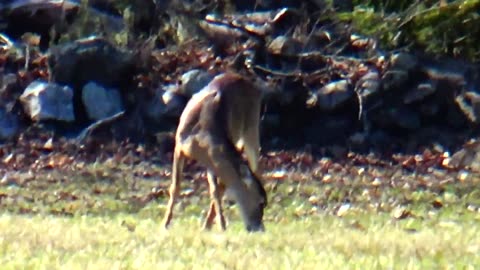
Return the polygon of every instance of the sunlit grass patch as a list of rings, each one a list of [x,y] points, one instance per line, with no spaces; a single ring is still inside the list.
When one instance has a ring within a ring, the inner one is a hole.
[[[176,207],[170,230],[163,230],[161,223],[168,196],[165,192],[170,181],[167,177],[156,179],[144,179],[129,168],[97,164],[75,172],[61,172],[49,171],[39,174],[27,181],[18,181],[0,186],[0,269],[262,269],[477,269],[480,265],[480,221],[479,200],[475,182],[436,184],[429,188],[415,188],[416,178],[412,178],[406,173],[402,182],[413,184],[408,188],[404,185],[393,187],[386,184],[378,186],[370,184],[371,180],[349,179],[345,175],[337,174],[335,181],[317,181],[309,173],[298,172],[302,178],[293,174],[282,180],[265,180],[269,198],[265,219],[266,233],[246,233],[235,205],[225,204],[225,212],[228,222],[227,232],[221,232],[216,225],[211,232],[202,231],[201,226],[209,201],[206,183],[202,183],[201,177],[187,177],[182,186],[182,196]],[[135,170],[150,169],[147,165],[138,165]],[[165,168],[153,168],[159,172]]]
[[[201,217],[180,214],[168,232],[161,227],[159,217],[143,218],[130,214],[121,214],[110,216],[90,216],[60,217],[48,215],[33,215],[3,214],[0,218],[0,262],[3,269],[154,269],[161,267],[179,269],[241,269],[255,267],[261,269],[308,269],[320,267],[324,269],[354,269],[429,269],[443,267],[461,268],[480,265],[480,260],[477,255],[480,250],[480,241],[478,219],[473,216],[441,220],[419,220],[413,226],[409,220],[394,221],[387,214],[371,215],[361,215],[345,218],[321,214],[289,222],[267,223],[267,232],[251,234],[244,231],[242,225],[235,221],[231,223],[227,232],[219,232],[217,228],[210,232],[200,231]]]

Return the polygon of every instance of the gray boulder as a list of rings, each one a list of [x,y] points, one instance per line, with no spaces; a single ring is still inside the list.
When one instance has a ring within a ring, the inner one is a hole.
[[[48,60],[48,64],[51,74],[52,81],[72,86],[76,90],[80,89],[86,84],[92,80],[106,87],[114,87],[119,88],[129,82],[134,69],[136,60],[130,52],[117,48],[106,40],[99,37],[92,37],[74,41],[74,42],[58,45],[50,49]]]
[[[73,90],[67,86],[63,86],[53,83],[49,83],[41,80],[37,80],[29,84],[20,97],[20,100],[26,113],[33,121],[54,120],[70,122],[75,120],[73,105]]]
[[[123,106],[120,94],[118,90],[113,88],[105,88],[99,85],[94,82],[89,82],[83,87],[82,92],[82,101],[86,109],[87,114],[90,119],[94,120],[98,120],[106,118],[116,114],[123,110]]]
[[[354,96],[354,92],[347,80],[340,80],[338,81],[330,82],[317,91],[316,96],[316,102],[319,107],[324,110],[332,110],[336,108],[345,103]]]
[[[156,122],[159,122],[166,117],[180,117],[181,114],[186,104],[187,100],[186,98],[174,91],[170,91],[167,86],[167,90],[160,89],[156,89],[154,97],[148,102],[144,109],[145,115],[150,119]]]
[[[8,112],[3,108],[0,108],[0,140],[7,140],[11,138],[16,135],[19,129],[19,125],[18,118],[14,115]]]
[[[180,84],[176,92],[187,97],[191,97],[194,94],[198,92],[202,89],[212,80],[214,76],[205,71],[197,69],[195,69],[187,72],[182,75],[180,79]]]

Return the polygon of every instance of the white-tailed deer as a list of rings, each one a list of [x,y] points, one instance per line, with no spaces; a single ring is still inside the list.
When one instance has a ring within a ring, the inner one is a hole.
[[[181,116],[176,133],[170,197],[164,219],[165,228],[169,227],[175,202],[178,198],[184,162],[186,158],[190,158],[207,168],[207,173],[211,202],[204,225],[204,229],[210,229],[216,216],[222,230],[226,229],[221,200],[226,190],[230,191],[238,206],[247,231],[256,231],[263,230],[263,212],[267,202],[266,193],[261,182],[257,177],[260,146],[259,139],[259,128],[262,91],[251,82],[236,73],[226,73],[217,76],[201,91],[193,96],[187,104]],[[246,155],[248,164],[242,159],[242,152]]]

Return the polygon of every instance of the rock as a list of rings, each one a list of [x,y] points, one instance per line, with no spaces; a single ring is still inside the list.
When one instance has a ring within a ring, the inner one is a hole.
[[[468,84],[469,79],[469,75],[474,75],[472,71],[476,69],[475,67],[472,67],[465,63],[453,62],[446,60],[438,63],[427,65],[423,65],[421,68],[422,72],[432,81],[440,81],[445,82],[451,85],[463,86]]]
[[[0,88],[2,93],[8,89],[13,87],[16,83],[17,85],[17,75],[13,73],[9,73],[7,74],[2,74],[0,77]]]
[[[36,80],[29,85],[24,91],[20,97],[20,100],[27,115],[34,121],[51,120],[65,121],[69,122],[75,120],[73,105],[72,98],[73,100],[73,90],[67,86],[61,86],[54,83],[50,83],[40,80]]]
[[[437,102],[439,101],[433,101],[429,102],[426,102],[419,105],[418,110],[422,116],[427,117],[432,117],[438,114],[441,110],[440,105],[442,105]]]
[[[403,70],[387,70],[382,77],[382,80],[383,88],[388,90],[389,89],[395,89],[400,88],[405,85],[408,81],[409,77],[407,72]]]
[[[329,145],[332,143],[343,143],[351,135],[355,128],[355,123],[356,119],[352,119],[346,115],[328,115],[324,114],[324,115],[314,119],[310,124],[305,126],[304,133],[305,141],[309,143],[323,145]]]
[[[458,130],[464,129],[465,127],[470,126],[471,123],[469,119],[465,115],[463,111],[458,108],[455,104],[452,104],[452,105],[448,107],[446,111],[442,111],[442,116],[445,121],[445,123],[449,126]]]
[[[273,40],[268,46],[267,49],[269,53],[276,55],[293,56],[298,54],[301,53],[302,49],[302,43],[298,40],[291,37],[285,36],[279,36]]]
[[[406,129],[413,130],[417,129],[421,127],[421,122],[418,114],[413,111],[409,110],[403,110],[401,111],[396,111],[399,113],[397,114],[395,123],[400,127]]]
[[[214,76],[205,71],[197,69],[195,69],[187,72],[182,75],[179,82],[179,86],[176,92],[189,98],[193,95],[198,92],[202,89],[212,80]]]
[[[231,42],[235,42],[239,40],[247,38],[246,33],[245,33],[239,29],[233,28],[227,25],[214,23],[207,21],[200,21],[198,24],[200,28],[204,31],[207,36],[209,41],[214,44],[217,50],[221,49],[226,50],[230,46]]]
[[[409,108],[404,106],[399,106],[401,107],[396,107],[390,108],[378,113],[372,115],[372,120],[378,125],[383,128],[389,129],[394,128],[398,128],[406,130],[415,130],[421,126],[421,122],[419,114]]]
[[[163,123],[164,119],[163,117],[163,113],[165,109],[165,104],[163,104],[161,97],[161,95],[156,95],[145,101],[144,106],[141,107],[141,115],[149,127],[154,128],[163,127]]]
[[[92,120],[98,120],[106,118],[118,113],[123,110],[123,106],[120,94],[117,89],[111,88],[107,89],[99,85],[94,82],[90,82],[84,86],[82,90],[82,101],[86,109],[88,117]]]
[[[171,91],[165,91],[161,96],[163,103],[165,106],[164,112],[164,116],[171,117],[177,117],[179,118],[181,114],[182,113],[187,101],[182,97]]]
[[[164,117],[174,117],[179,118],[186,104],[187,99],[173,91],[165,90],[161,89],[157,89],[153,98],[148,102],[144,109],[144,113],[147,117],[155,122],[161,122]]]
[[[373,50],[377,47],[377,43],[375,39],[364,36],[361,36],[356,34],[352,34],[351,36],[350,34],[350,43],[351,47],[356,49],[357,50]]]
[[[367,138],[367,134],[363,132],[355,132],[355,133],[351,135],[348,139],[349,142],[353,144],[359,145],[363,144],[366,140]]]
[[[64,25],[68,25],[73,17],[78,13],[79,7],[79,3],[75,3],[74,1],[40,0],[14,0],[2,7],[0,3],[0,13],[2,13],[2,31],[11,37],[15,40],[19,39],[24,33],[32,32],[33,33],[39,34],[39,42],[42,35],[45,39],[49,39],[45,36],[49,29],[55,28],[56,31],[61,30],[55,24],[62,20]],[[45,49],[45,46],[40,46],[44,49]],[[43,45],[46,43],[42,41]]]
[[[302,53],[303,45],[301,41],[297,39],[288,36],[282,35],[272,40],[268,45],[267,50],[268,54],[264,60],[265,61],[265,65],[272,69],[276,70],[280,70],[287,73],[290,72],[295,72],[299,67],[299,63],[297,59],[298,55]],[[253,58],[253,63],[255,62],[255,58]]]
[[[394,89],[398,89],[402,90],[409,81],[409,76],[414,69],[418,67],[418,61],[413,55],[406,53],[396,53],[391,56],[389,60],[390,62],[390,66],[387,71],[383,74],[382,79],[383,88],[387,90]]]
[[[132,79],[132,75],[135,68],[135,59],[132,53],[118,49],[103,38],[91,37],[92,38],[81,39],[74,42],[60,45],[52,48],[49,55],[48,60],[52,80],[58,83],[70,85],[75,89],[80,89],[89,82],[93,81],[105,87],[112,87],[120,89]]]
[[[270,9],[266,11],[262,11],[246,13],[230,14],[226,14],[222,17],[214,15],[207,15],[205,18],[205,22],[211,25],[219,25],[230,26],[227,28],[233,29],[237,28],[245,30],[241,32],[253,33],[259,36],[264,36],[272,34],[285,32],[287,30],[301,18],[298,10],[285,7],[280,7],[277,9]]]
[[[290,8],[298,8],[302,7],[305,3],[314,2],[319,2],[322,4],[321,7],[325,7],[324,0],[314,0],[305,2],[296,0],[274,0],[276,1],[268,0],[233,0],[228,3],[235,6],[235,10],[246,12],[249,11],[268,11],[273,9],[289,7]]]
[[[405,95],[403,100],[405,105],[406,104],[411,104],[411,103],[423,100],[426,97],[431,95],[436,92],[437,86],[437,82],[435,81],[427,81],[425,82],[419,83],[415,88],[411,90]]]
[[[341,80],[339,81],[331,82],[320,89],[316,94],[317,101],[316,103],[321,109],[326,110],[332,110],[336,108],[340,105],[345,103],[354,96],[354,92],[351,88],[347,80]]]
[[[480,94],[475,91],[466,91],[455,98],[456,103],[464,114],[468,119],[470,122],[475,123],[479,123],[480,121]]]
[[[8,112],[3,108],[0,108],[0,140],[7,140],[11,138],[16,135],[19,129],[19,124],[18,119],[15,115]]]
[[[115,12],[112,8],[112,3],[107,3],[108,0],[93,0],[85,1],[85,5],[78,0],[2,0],[3,6],[0,2],[0,11],[2,19],[2,24],[6,27],[1,31],[16,40],[19,39],[24,33],[31,32],[40,35],[40,49],[45,50],[50,47],[50,41],[57,38],[61,35],[65,38],[72,40],[74,36],[79,36],[92,33],[92,25],[96,30],[101,29],[105,36],[111,36],[123,30],[126,24],[124,23],[121,15]],[[149,2],[147,1],[133,1],[136,2]]]
[[[368,143],[373,146],[375,147],[382,148],[391,147],[392,145],[392,139],[385,131],[381,130],[377,130],[368,135]]]
[[[418,60],[412,55],[407,53],[402,52],[391,55],[390,60],[391,69],[409,71],[413,70],[417,65],[418,64]]]
[[[0,75],[0,105],[4,105],[4,103],[7,110],[11,110],[11,109],[15,104],[22,89],[20,88],[18,84],[17,75],[13,73],[7,73],[9,74]]]
[[[369,71],[363,76],[358,80],[355,87],[359,94],[366,98],[373,94],[377,93],[380,88],[381,83],[380,78],[378,71]]]
[[[442,164],[444,167],[449,168],[461,169],[462,168],[469,168],[473,169],[478,170],[480,166],[480,142],[474,139],[472,139],[463,145],[462,149],[454,153],[451,157],[445,158]]]

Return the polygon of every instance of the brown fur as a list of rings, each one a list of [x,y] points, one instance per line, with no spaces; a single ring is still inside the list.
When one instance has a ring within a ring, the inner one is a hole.
[[[172,181],[170,189],[170,197],[164,220],[164,226],[168,227],[172,217],[173,207],[178,196],[184,162],[185,158],[194,159],[207,168],[209,187],[212,200],[204,226],[205,229],[210,229],[216,215],[222,230],[226,228],[225,220],[222,209],[221,200],[226,189],[233,191],[234,197],[239,206],[247,230],[263,230],[263,210],[267,203],[266,194],[262,184],[257,178],[259,149],[259,126],[261,91],[250,82],[237,74],[227,73],[216,77],[200,92],[192,97],[182,113],[176,135],[176,144],[174,154]],[[242,151],[247,156],[248,166],[242,158]]]

